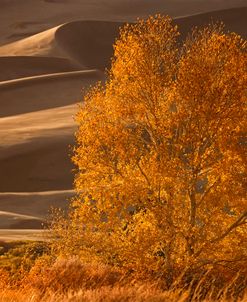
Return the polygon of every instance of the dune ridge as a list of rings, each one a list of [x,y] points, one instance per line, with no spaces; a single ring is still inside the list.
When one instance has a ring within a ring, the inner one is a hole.
[[[69,59],[66,58],[33,56],[0,56],[0,66],[1,70],[0,77],[0,82],[10,80],[26,77],[36,76],[45,74],[49,74],[63,72],[67,72],[76,71],[82,68],[76,64],[72,63]]]
[[[49,213],[48,210],[52,208],[60,208],[66,210],[68,206],[70,198],[75,194],[73,190],[61,190],[59,191],[28,192],[12,192],[0,193],[0,229],[15,229],[19,228],[34,229],[40,229],[45,221]]]
[[[4,211],[0,211],[0,229],[16,229],[20,228],[25,229],[35,228],[38,229],[42,228],[42,225],[43,221],[37,217],[19,214],[17,213],[8,212]]]
[[[70,4],[66,1],[49,1],[25,0],[4,0],[1,7],[5,12],[8,8],[10,15],[17,16],[16,6],[20,5],[41,8],[35,21],[29,16],[10,25],[4,15],[0,24],[0,61],[0,142],[0,229],[6,228],[0,235],[4,240],[24,238],[34,238],[31,231],[20,232],[15,229],[39,229],[51,206],[67,208],[69,199],[73,196],[72,186],[73,180],[73,166],[68,155],[73,152],[72,147],[74,143],[73,133],[77,129],[73,118],[77,110],[76,103],[80,102],[83,94],[96,82],[106,80],[103,71],[110,66],[110,59],[113,53],[113,44],[119,33],[119,29],[125,21],[133,22],[137,16],[144,17],[158,12],[175,16],[187,15],[173,19],[181,33],[181,38],[185,37],[192,27],[206,25],[210,22],[222,21],[226,24],[225,31],[235,31],[246,39],[247,33],[247,1],[229,1],[225,5],[223,0],[219,1],[215,6],[208,0],[201,4],[201,12],[195,0],[188,1],[186,6],[179,0],[167,1],[155,0],[152,5],[140,0],[136,1],[135,5],[130,1],[112,1],[94,0],[86,1],[76,0]],[[21,16],[26,16],[26,12],[19,6]],[[42,15],[42,11],[46,13],[48,5],[47,19]]]
[[[5,88],[11,86],[18,86],[19,83],[21,87],[25,83],[31,84],[35,82],[40,82],[40,81],[45,79],[46,80],[52,81],[53,79],[64,78],[71,78],[71,77],[75,78],[78,76],[90,77],[91,76],[100,76],[102,75],[99,71],[95,70],[79,70],[77,71],[71,71],[55,73],[47,73],[43,75],[39,75],[27,77],[23,77],[19,79],[8,80],[0,82],[0,89]]]
[[[102,73],[95,71],[74,71],[76,72],[61,73],[24,78],[0,82],[0,107],[1,105],[0,117],[13,116],[25,113],[32,112],[39,110],[50,109],[57,107],[61,107],[77,103],[81,100],[83,91],[85,92],[93,83],[104,79]]]
[[[0,56],[14,56],[18,55],[27,56],[49,56],[62,57],[62,50],[57,47],[54,37],[56,31],[61,25],[60,25],[34,35],[20,40],[0,47]]]

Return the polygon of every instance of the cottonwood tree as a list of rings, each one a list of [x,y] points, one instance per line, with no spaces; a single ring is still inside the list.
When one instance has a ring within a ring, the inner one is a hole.
[[[243,268],[247,260],[247,233],[246,222],[247,216],[246,193],[247,178],[246,163],[246,97],[247,77],[246,42],[234,33],[224,34],[219,26],[210,26],[202,30],[194,30],[183,44],[178,41],[179,32],[169,17],[155,16],[134,25],[126,25],[121,31],[119,40],[115,44],[114,56],[106,85],[99,84],[87,94],[77,115],[78,129],[76,133],[77,142],[73,158],[77,170],[75,181],[77,196],[74,200],[70,215],[70,234],[67,238],[70,247],[76,247],[84,256],[95,257],[139,273],[160,272],[172,273],[185,267],[195,268],[210,265],[220,265],[236,269]]]

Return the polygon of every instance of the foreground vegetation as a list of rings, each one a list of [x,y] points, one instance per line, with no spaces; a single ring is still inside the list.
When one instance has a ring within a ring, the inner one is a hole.
[[[48,244],[21,242],[5,253],[4,267],[2,260],[0,271],[0,301],[10,301],[17,302],[28,301],[32,302],[71,301],[113,302],[118,301],[124,301],[128,302],[135,301],[157,302],[162,301],[180,302],[185,301],[246,301],[247,297],[244,293],[243,288],[245,286],[244,279],[240,279],[238,275],[227,283],[220,284],[220,280],[214,279],[216,275],[209,271],[202,276],[196,275],[186,281],[185,276],[181,275],[168,289],[165,280],[161,278],[152,279],[138,279],[120,269],[107,265],[83,262],[77,257],[69,258],[65,259],[52,257],[47,245]],[[7,256],[16,254],[18,249],[23,251],[19,256],[19,265],[13,269],[13,260],[11,257],[6,261]],[[43,255],[37,255],[37,251],[43,251]],[[30,247],[34,253],[30,253]]]
[[[202,30],[194,30],[185,42],[178,39],[179,33],[169,17],[156,16],[123,28],[119,39],[115,45],[115,53],[106,85],[99,84],[88,93],[77,115],[78,128],[73,158],[76,167],[75,188],[78,195],[72,200],[69,213],[55,212],[50,223],[51,236],[48,244],[25,244],[27,250],[21,260],[16,260],[14,269],[6,263],[23,245],[4,252],[1,274],[2,297],[7,301],[137,301],[246,301],[247,269],[247,230],[246,191],[247,177],[246,146],[246,97],[247,77],[246,42],[234,33],[224,34],[220,26],[210,26]]]

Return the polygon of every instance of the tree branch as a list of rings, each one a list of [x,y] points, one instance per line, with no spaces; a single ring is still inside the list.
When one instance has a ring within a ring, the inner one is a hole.
[[[226,237],[232,230],[245,223],[245,222],[247,218],[247,209],[246,212],[245,210],[234,223],[221,235],[216,238],[211,240],[210,242],[213,243],[219,242],[220,241]]]
[[[218,182],[220,179],[220,177],[218,177],[214,183],[210,186],[206,189],[208,190],[206,190],[198,203],[199,206],[204,200],[206,196],[211,190]]]
[[[143,175],[147,182],[150,187],[151,187],[151,184],[147,176],[143,170],[138,162],[137,161],[137,166],[139,169],[142,175]]]

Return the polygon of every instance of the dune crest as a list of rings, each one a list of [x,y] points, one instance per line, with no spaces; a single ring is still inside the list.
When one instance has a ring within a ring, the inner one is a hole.
[[[60,49],[57,48],[56,43],[54,37],[56,30],[62,25],[49,29],[45,31],[20,40],[0,47],[0,56],[16,56],[20,55],[25,56],[48,56],[63,57]]]

